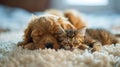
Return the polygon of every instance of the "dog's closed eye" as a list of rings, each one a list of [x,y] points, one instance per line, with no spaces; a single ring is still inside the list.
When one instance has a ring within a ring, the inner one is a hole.
[[[32,30],[31,36],[34,37],[42,36],[44,33],[42,31],[38,30],[34,30],[33,32]]]

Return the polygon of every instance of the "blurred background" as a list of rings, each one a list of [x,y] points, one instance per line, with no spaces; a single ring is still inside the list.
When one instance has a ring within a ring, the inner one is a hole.
[[[104,28],[111,31],[113,33],[119,33],[120,35],[120,7],[119,9],[120,4],[120,0],[0,0],[0,32],[15,31],[24,30],[29,22],[32,15],[32,14],[39,15],[43,13],[43,11],[44,11],[51,8],[54,9],[64,10],[69,9],[75,9],[79,11],[80,11],[81,15],[84,19],[88,25],[89,28]]]

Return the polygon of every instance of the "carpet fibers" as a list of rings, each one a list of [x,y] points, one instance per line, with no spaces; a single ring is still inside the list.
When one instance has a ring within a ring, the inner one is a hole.
[[[115,45],[117,46],[112,45],[108,46],[103,46],[101,51],[100,52],[96,52],[92,53],[91,52],[87,50],[83,51],[78,49],[76,49],[73,51],[68,51],[61,49],[57,51],[56,51],[53,49],[47,49],[41,50],[43,49],[32,50],[22,49],[21,47],[17,47],[16,44],[16,43],[22,39],[22,37],[21,39],[23,33],[21,32],[10,32],[8,33],[0,34],[0,67],[120,67],[120,44]]]

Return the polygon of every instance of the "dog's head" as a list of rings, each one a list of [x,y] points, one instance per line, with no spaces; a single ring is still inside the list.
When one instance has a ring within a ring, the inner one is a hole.
[[[35,49],[38,48],[52,48],[56,49],[60,48],[60,45],[58,43],[57,39],[56,39],[61,32],[63,32],[63,31],[61,27],[57,21],[58,19],[58,17],[51,15],[44,15],[46,16],[37,17],[32,20],[28,27],[25,31],[24,40],[26,44],[32,42],[34,43]]]

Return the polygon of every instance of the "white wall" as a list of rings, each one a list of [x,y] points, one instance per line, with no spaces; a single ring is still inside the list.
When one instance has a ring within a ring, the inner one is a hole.
[[[69,5],[65,3],[65,0],[50,0],[52,1],[51,4],[51,8],[59,9],[63,10],[68,9],[76,9],[82,11],[80,12],[84,11],[82,12],[93,13],[99,13],[104,12],[102,13],[107,12],[120,12],[120,7],[119,9],[120,3],[119,5],[120,1],[120,0],[110,0],[108,5],[106,6],[75,6]]]

